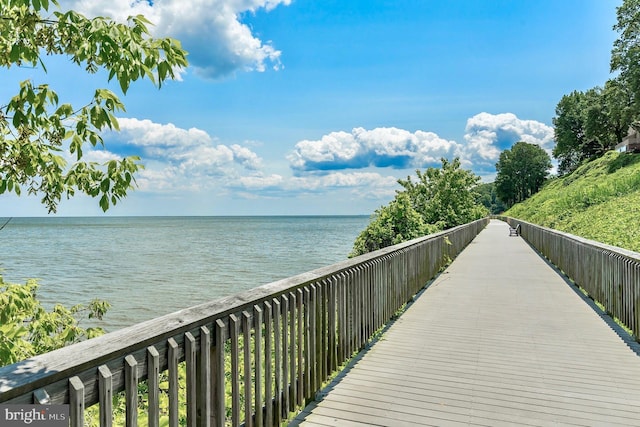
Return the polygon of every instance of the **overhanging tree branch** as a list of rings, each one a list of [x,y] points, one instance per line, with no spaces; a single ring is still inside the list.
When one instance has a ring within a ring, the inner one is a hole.
[[[35,85],[29,81],[22,81],[19,93],[0,109],[0,194],[11,191],[19,195],[24,188],[31,194],[39,194],[50,212],[55,212],[63,194],[70,198],[77,191],[99,198],[101,208],[105,210],[125,196],[135,182],[135,175],[142,167],[137,157],[115,159],[101,165],[83,160],[83,146],[87,143],[94,147],[105,143],[99,133],[106,129],[119,129],[115,113],[124,110],[124,105],[114,93],[106,89],[97,89],[91,101],[81,108],[73,108],[69,103],[59,104],[58,94],[46,85]],[[73,63],[83,66],[87,72],[93,73],[100,69],[108,70],[108,80],[116,79],[125,94],[133,81],[146,78],[159,88],[166,79],[175,79],[177,70],[187,65],[186,54],[176,39],[151,37],[148,29],[149,21],[142,16],[130,17],[125,25],[106,18],[87,18],[74,11],[61,12],[57,10],[45,17],[40,15],[49,9],[48,0],[11,0],[0,4],[0,66],[5,67],[40,64],[46,73],[43,55],[68,55]],[[68,164],[61,155],[63,151],[75,156],[75,162]],[[52,4],[59,6],[57,1],[51,0]]]

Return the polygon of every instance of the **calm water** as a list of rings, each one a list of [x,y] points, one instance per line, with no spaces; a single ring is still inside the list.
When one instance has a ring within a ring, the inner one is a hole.
[[[94,298],[106,299],[113,305],[101,325],[110,331],[187,307],[341,261],[346,259],[356,237],[369,221],[368,217],[316,217],[102,217],[80,218],[14,218],[0,233],[0,268],[5,281],[19,283],[28,278],[40,278],[39,298],[48,306],[58,302],[68,305],[88,302]],[[0,219],[0,225],[7,219]]]

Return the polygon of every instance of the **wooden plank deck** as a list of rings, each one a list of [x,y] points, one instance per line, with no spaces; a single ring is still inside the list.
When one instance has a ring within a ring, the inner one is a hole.
[[[640,426],[640,346],[624,335],[608,316],[599,314],[592,303],[569,284],[519,237],[509,237],[508,225],[499,221],[492,222],[387,330],[381,339],[360,354],[326,390],[324,398],[306,408],[291,424],[306,426],[412,426],[416,425],[451,426],[467,425],[506,426],[521,425]]]

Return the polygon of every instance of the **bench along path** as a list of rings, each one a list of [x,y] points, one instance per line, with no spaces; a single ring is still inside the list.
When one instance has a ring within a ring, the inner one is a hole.
[[[600,316],[591,303],[572,287],[520,237],[509,237],[508,225],[499,221],[492,222],[388,329],[381,338],[353,362],[349,369],[329,386],[325,398],[307,408],[293,423],[306,426],[325,425],[345,426],[358,425],[412,426],[417,425],[506,425],[553,425],[640,426],[640,346],[624,337],[607,316]]]

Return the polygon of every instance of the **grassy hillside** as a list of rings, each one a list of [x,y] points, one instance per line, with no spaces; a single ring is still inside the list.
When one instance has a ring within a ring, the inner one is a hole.
[[[568,176],[551,180],[541,191],[529,199],[512,207],[505,214],[509,216],[612,245],[640,252],[640,154],[620,154],[616,152],[610,152],[601,158],[584,165]]]

